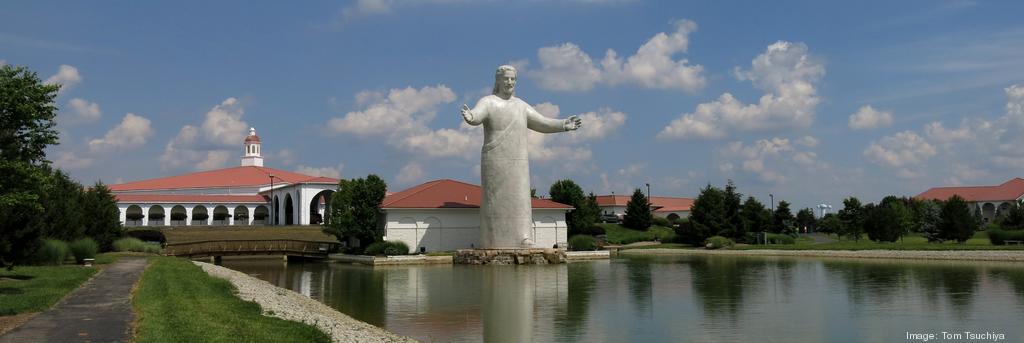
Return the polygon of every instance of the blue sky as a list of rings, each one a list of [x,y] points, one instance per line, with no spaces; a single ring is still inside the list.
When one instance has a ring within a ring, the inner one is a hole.
[[[706,183],[720,186],[732,178],[742,192],[767,201],[769,192],[802,208],[825,202],[839,207],[847,195],[873,202],[888,194],[914,195],[932,186],[1000,184],[1024,170],[1024,40],[1023,5],[1016,2],[924,1],[827,3],[818,1],[753,2],[551,1],[370,0],[350,2],[304,2],[301,6],[268,2],[6,2],[0,12],[0,62],[28,66],[46,80],[65,85],[58,98],[61,144],[48,150],[49,159],[81,181],[114,183],[238,165],[242,152],[241,141],[250,125],[261,135],[267,166],[337,177],[383,176],[393,191],[441,177],[478,183],[481,128],[463,125],[457,108],[489,93],[496,66],[510,62],[521,69],[517,95],[548,116],[582,115],[585,128],[575,133],[531,137],[532,183],[543,194],[555,179],[570,178],[597,194],[625,194],[649,182],[654,195],[695,196]]]

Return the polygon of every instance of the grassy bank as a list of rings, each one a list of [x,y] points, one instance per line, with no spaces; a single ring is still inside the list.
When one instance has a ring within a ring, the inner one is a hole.
[[[267,227],[263,226],[243,227],[228,226],[224,227],[203,227],[190,226],[184,227],[165,228],[161,229],[167,239],[167,243],[175,243],[212,240],[276,240],[285,239],[313,241],[336,242],[336,238],[331,235],[324,234],[319,226],[285,226]]]
[[[0,316],[42,311],[51,307],[61,299],[69,292],[77,288],[97,272],[96,268],[71,265],[63,266],[18,266],[12,272],[0,268]]]
[[[200,342],[204,341],[225,342],[329,342],[330,338],[322,332],[308,325],[261,315],[260,306],[255,303],[243,301],[234,295],[235,289],[228,281],[211,277],[187,260],[168,257],[154,257],[151,264],[144,274],[134,298],[133,305],[139,317],[135,342]]]
[[[656,238],[663,242],[670,242],[675,240],[675,234],[672,228],[653,225],[646,231],[633,230],[625,227],[620,224],[603,223],[594,225],[602,227],[606,233],[607,241],[612,244],[626,244],[643,241],[654,241]]]
[[[1024,250],[1024,245],[1011,245],[995,246],[990,243],[986,232],[978,232],[970,239],[962,244],[950,241],[941,243],[929,243],[926,238],[916,234],[912,234],[905,237],[900,241],[892,242],[874,242],[864,237],[858,241],[854,241],[847,238],[826,243],[814,243],[812,239],[802,236],[796,239],[794,244],[775,244],[765,245],[737,244],[730,250],[760,250],[764,249],[779,250],[905,250],[935,251],[948,250]],[[685,245],[667,243],[667,244],[654,245],[634,248],[651,249],[679,249],[692,248]],[[833,234],[830,238],[837,239]]]

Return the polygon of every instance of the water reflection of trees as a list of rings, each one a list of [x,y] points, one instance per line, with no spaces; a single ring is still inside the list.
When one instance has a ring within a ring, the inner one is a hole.
[[[696,298],[708,319],[716,319],[724,317],[734,324],[737,320],[740,311],[744,306],[749,292],[762,286],[770,262],[778,262],[758,258],[708,257],[706,258],[694,258],[689,263],[692,274],[692,287],[696,294]],[[781,263],[789,268],[792,262]]]
[[[328,284],[323,291],[323,302],[359,320],[377,326],[384,327],[386,320],[385,297],[385,275],[384,270],[344,264],[330,264],[329,268],[325,271]]]
[[[943,300],[947,301],[954,313],[961,317],[967,316],[978,286],[980,270],[974,266],[940,265],[921,264],[905,261],[892,262],[866,261],[828,261],[824,263],[826,270],[842,279],[846,289],[848,297],[854,305],[888,305],[914,294],[912,288],[916,287],[924,299],[933,307],[940,307]]]
[[[633,299],[634,308],[637,316],[643,318],[647,317],[651,310],[652,284],[651,266],[653,262],[651,257],[627,258],[625,263],[626,269],[628,290]]]
[[[1024,269],[1017,267],[1019,268],[995,268],[991,269],[989,275],[993,278],[1003,280],[1011,286],[1018,298],[1018,302],[1024,305]]]
[[[567,267],[567,299],[565,308],[557,309],[555,314],[556,322],[561,329],[558,333],[560,341],[574,341],[580,337],[586,327],[590,302],[596,283],[594,263],[569,263]]]

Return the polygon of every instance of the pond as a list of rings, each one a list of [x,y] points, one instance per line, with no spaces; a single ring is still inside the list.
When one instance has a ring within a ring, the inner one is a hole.
[[[920,334],[935,334],[929,342],[942,341],[942,332],[959,335],[967,343],[969,332],[1012,342],[1024,340],[1024,268],[1021,264],[976,262],[717,256],[638,256],[546,266],[475,266],[453,265],[373,267],[325,262],[282,262],[278,260],[224,260],[224,265],[319,300],[355,318],[424,342],[530,341],[545,342],[739,342],[899,342],[924,341]]]

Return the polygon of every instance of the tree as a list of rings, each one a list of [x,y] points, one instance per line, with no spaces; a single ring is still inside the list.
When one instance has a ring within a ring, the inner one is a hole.
[[[58,143],[58,133],[55,129],[56,106],[53,101],[59,89],[58,85],[42,83],[35,73],[26,68],[3,65],[0,69],[0,264],[10,269],[17,263],[24,262],[39,246],[40,231],[28,224],[44,210],[40,202],[47,173],[42,167],[48,163],[45,157],[45,147]]]
[[[816,219],[812,209],[808,208],[804,208],[797,212],[795,221],[797,226],[798,231],[801,230],[814,230],[816,226]]]
[[[818,226],[817,231],[820,232],[831,234],[833,233],[842,235],[842,232],[844,223],[842,221],[838,216],[832,213],[828,213],[820,220]]]
[[[917,209],[917,221],[919,226],[919,230],[929,242],[942,242],[943,240],[941,233],[939,230],[941,203],[934,201],[924,201],[919,203]]]
[[[736,187],[733,181],[729,179],[726,184],[723,194],[723,204],[726,227],[722,228],[721,235],[734,238],[738,238],[742,236],[742,227],[743,222],[739,212],[742,200],[742,194],[736,191]]]
[[[119,218],[119,212],[116,199],[106,185],[98,181],[89,189],[84,193],[83,211],[90,219],[84,221],[84,231],[85,235],[94,239],[99,245],[101,250],[106,251],[112,250],[114,241],[124,235],[124,231]]]
[[[972,237],[975,231],[977,231],[979,224],[973,217],[969,208],[965,200],[957,195],[953,195],[945,203],[940,213],[940,220],[938,229],[943,239],[948,239],[955,240],[962,243]]]
[[[760,232],[767,231],[771,224],[771,212],[761,203],[753,197],[748,197],[741,206],[740,214],[742,221],[742,231],[737,233],[745,234],[747,232]]]
[[[716,235],[728,227],[728,222],[726,210],[725,192],[710,185],[703,188],[691,207],[690,221],[698,224],[698,228],[707,231],[708,237]]]
[[[865,215],[864,224],[864,230],[867,234],[870,240],[878,242],[895,242],[902,234],[904,229],[899,218],[899,214],[894,207],[896,203],[892,202],[888,203],[883,202],[877,205],[873,204],[869,204],[863,207],[863,211]]]
[[[83,211],[84,193],[82,185],[72,179],[65,173],[58,169],[52,169],[48,166],[41,166],[40,170],[46,173],[46,178],[41,186],[43,190],[38,201],[43,205],[43,212],[33,218],[29,225],[34,230],[39,231],[42,237],[67,241],[72,241],[83,237],[85,233],[86,212]]]
[[[568,229],[568,236],[573,236],[584,232],[597,221],[600,211],[597,207],[595,198],[595,206],[589,206],[587,198],[580,187],[572,180],[566,179],[557,181],[550,186],[549,193],[551,200],[572,206],[574,210],[567,214],[566,218]]]
[[[361,246],[365,246],[379,239],[383,234],[378,226],[380,218],[380,206],[386,194],[386,184],[381,178],[374,174],[370,174],[364,179],[340,180],[336,191],[331,198],[328,224],[325,224],[323,231],[334,236],[340,241],[350,238],[354,238],[358,240]]]
[[[863,209],[861,203],[856,197],[850,197],[843,200],[844,208],[837,213],[838,217],[843,222],[843,226],[839,233],[841,236],[844,235],[858,241],[863,232],[863,220],[864,222]]]
[[[638,187],[634,192],[630,200],[627,204],[625,215],[623,219],[623,225],[634,230],[646,230],[651,226],[652,218],[652,214],[648,198]]]
[[[1006,211],[1001,216],[997,223],[1002,229],[1009,230],[1019,230],[1024,228],[1024,201],[1019,201],[1013,205]]]
[[[780,201],[774,212],[772,227],[772,233],[791,233],[796,220],[789,209],[789,203],[785,201]]]

